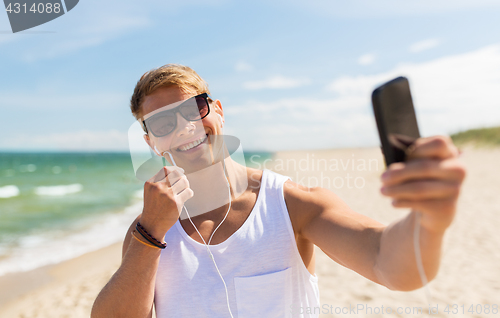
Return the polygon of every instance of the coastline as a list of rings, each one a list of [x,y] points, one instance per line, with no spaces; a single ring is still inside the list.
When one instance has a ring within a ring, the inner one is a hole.
[[[500,303],[497,296],[500,286],[500,276],[497,271],[500,260],[500,187],[500,170],[497,165],[500,160],[500,149],[464,148],[461,159],[467,167],[468,171],[458,206],[456,219],[446,234],[443,247],[442,264],[437,278],[429,284],[433,306],[439,306],[439,312],[431,317],[490,317],[490,315],[476,313],[476,309]],[[0,277],[0,314],[0,318],[57,317],[89,317],[91,307],[96,296],[120,265],[121,259],[121,242],[55,265],[50,265],[27,272],[11,274]],[[296,171],[291,167],[276,172],[291,176],[293,181],[314,182],[330,179],[330,189],[340,197],[357,212],[365,214],[385,224],[395,221],[407,213],[407,209],[394,209],[387,198],[382,197],[379,192],[380,183],[379,178],[385,168],[379,148],[349,148],[329,150],[277,152],[271,163],[276,164],[280,158],[291,163],[302,160],[304,168],[309,154],[309,162],[312,166],[312,160],[338,159],[337,171],[334,161],[327,161],[330,165],[325,169],[305,169]],[[376,284],[345,268],[328,258],[320,249],[316,247],[316,272],[318,276],[322,309],[321,317],[421,317],[427,314],[395,314],[362,312],[334,313],[336,309],[358,306],[377,308],[421,308],[429,310],[423,289],[410,292],[396,292]],[[458,315],[446,314],[445,307],[454,304],[465,307],[465,312]],[[363,169],[359,160],[372,160],[378,161],[378,168]],[[361,177],[364,181],[362,188],[360,183],[348,185],[347,180],[353,181]],[[467,312],[471,305],[476,306],[473,313]],[[356,158],[354,166],[346,160]],[[340,188],[340,178],[345,183]]]

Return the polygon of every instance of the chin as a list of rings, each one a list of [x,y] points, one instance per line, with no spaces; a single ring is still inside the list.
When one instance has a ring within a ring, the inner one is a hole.
[[[212,165],[212,156],[210,155],[210,151],[209,147],[203,147],[207,149],[198,153],[186,154],[181,153],[179,156],[173,156],[176,162],[179,167],[183,168],[186,174],[198,171],[208,167]]]

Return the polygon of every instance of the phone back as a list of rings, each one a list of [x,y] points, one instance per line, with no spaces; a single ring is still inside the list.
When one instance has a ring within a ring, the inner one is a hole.
[[[404,77],[398,77],[375,89],[372,95],[372,102],[382,147],[383,152],[387,166],[394,162],[400,162],[405,160],[405,150],[414,140],[420,137],[418,126],[411,95],[408,80]]]

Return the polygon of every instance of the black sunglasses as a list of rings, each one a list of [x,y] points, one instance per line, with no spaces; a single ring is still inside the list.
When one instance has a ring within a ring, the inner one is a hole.
[[[206,92],[190,98],[175,108],[160,112],[142,121],[143,128],[146,133],[150,132],[157,137],[162,137],[167,135],[174,131],[177,125],[177,118],[176,114],[180,113],[182,117],[188,121],[197,121],[206,117],[210,112],[209,101],[210,97]]]

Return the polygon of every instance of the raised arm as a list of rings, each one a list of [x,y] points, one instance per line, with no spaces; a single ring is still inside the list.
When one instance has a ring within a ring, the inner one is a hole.
[[[401,221],[390,226],[385,230],[381,239],[381,247],[375,270],[383,280],[387,280],[388,288],[407,290],[415,289],[422,286],[421,280],[418,274],[414,255],[413,242],[413,236],[417,213],[420,217],[420,247],[425,273],[429,281],[435,277],[439,268],[442,240],[445,232],[452,222],[456,212],[456,206],[462,183],[466,175],[466,168],[458,159],[459,151],[453,144],[449,137],[440,136],[418,139],[408,152],[408,162],[392,164],[382,176],[383,186],[381,190],[382,194],[392,198],[392,206],[412,209],[411,213]],[[396,258],[407,261],[397,263]],[[398,251],[399,256],[394,254],[394,250]],[[402,266],[409,266],[405,271]]]
[[[422,286],[414,255],[413,236],[416,212],[411,212],[407,217],[386,227],[376,221],[353,211],[339,198],[329,190],[318,188],[308,189],[289,182],[285,189],[285,197],[296,233],[319,247],[332,259],[373,281],[395,290],[412,290]],[[445,231],[453,219],[460,187],[465,175],[465,168],[457,160],[458,152],[449,139],[443,136],[418,139],[411,151],[408,162],[393,164],[383,176],[383,194],[392,197],[394,206],[410,208],[421,212],[420,243],[422,259],[426,275],[429,280],[434,279],[439,267],[442,239]]]
[[[148,243],[139,236],[135,239],[131,234],[139,220],[142,225],[152,236],[161,240],[169,229],[174,225],[179,216],[179,206],[183,205],[186,200],[192,197],[193,193],[186,178],[178,168],[170,167],[162,171],[145,184],[144,191],[144,209],[142,214],[133,222],[126,235],[123,246],[123,256],[121,266],[102,290],[95,301],[92,309],[91,318],[136,317],[151,317],[154,297],[155,280],[161,253],[161,249],[147,245]],[[165,175],[168,175],[168,182],[165,182]]]

